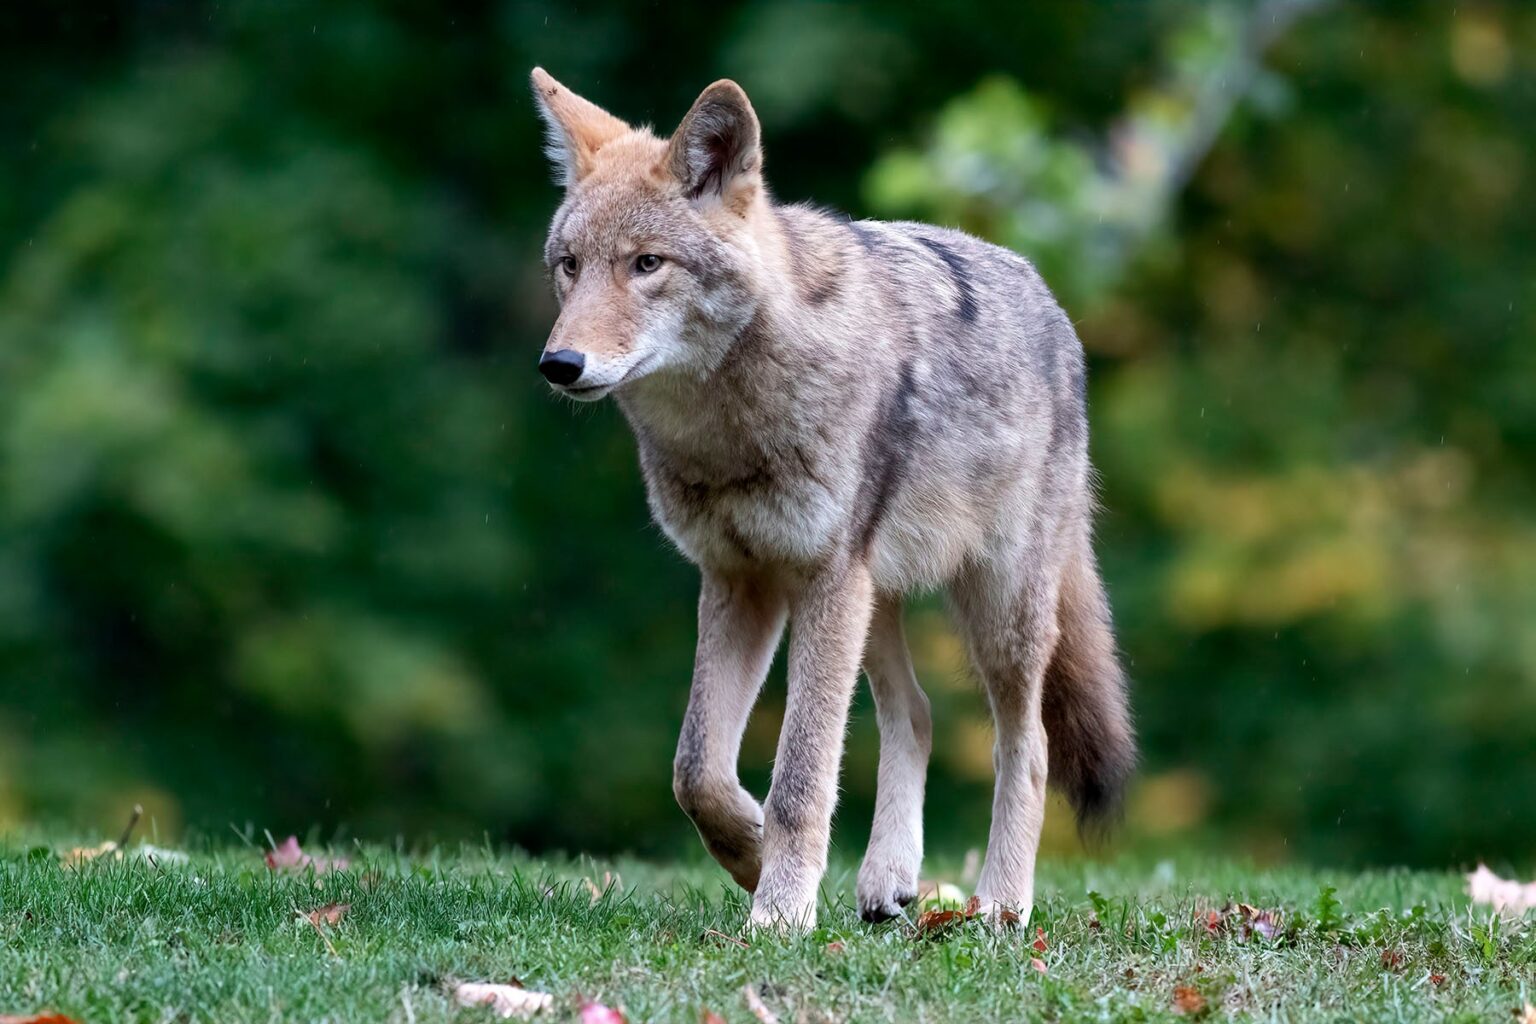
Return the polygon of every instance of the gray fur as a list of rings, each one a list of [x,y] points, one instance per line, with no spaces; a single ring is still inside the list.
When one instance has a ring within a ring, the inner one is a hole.
[[[804,925],[811,921],[825,860],[849,699],[861,661],[875,692],[883,744],[876,821],[857,896],[866,917],[889,917],[913,896],[920,862],[922,781],[930,743],[927,702],[913,676],[899,625],[903,594],[946,589],[998,722],[993,830],[978,892],[995,918],[1030,911],[1047,767],[1087,822],[1111,812],[1134,762],[1134,737],[1089,534],[1093,509],[1081,348],[1070,322],[1027,260],[959,232],[915,223],[848,222],[814,209],[773,205],[762,182],[756,120],[744,94],[728,82],[707,89],[671,143],[642,134],[568,161],[593,170],[570,187],[545,251],[552,268],[568,258],[579,272],[552,271],[564,309],[549,347],[581,349],[591,370],[565,393],[586,400],[612,393],[635,431],[653,518],[703,575],[698,663],[675,768],[677,796],[711,850],[754,895],[754,923]],[[733,758],[784,620],[791,621],[789,698],[771,789],[761,808],[737,783]],[[627,270],[638,252],[659,252],[666,267],[643,277]]]

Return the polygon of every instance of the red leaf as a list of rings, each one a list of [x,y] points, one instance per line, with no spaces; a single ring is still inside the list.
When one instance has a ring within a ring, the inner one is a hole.
[[[627,1024],[627,1019],[621,1012],[600,1003],[592,1002],[584,1002],[580,1011],[580,1018],[581,1024]]]
[[[1176,1013],[1185,1014],[1198,1014],[1206,1008],[1206,1000],[1199,990],[1192,986],[1182,985],[1175,988],[1173,998],[1173,1008]]]
[[[29,1016],[18,1016],[0,1015],[0,1024],[78,1024],[73,1019],[53,1011],[45,1011],[38,1014]]]
[[[319,873],[335,870],[345,870],[350,862],[345,858],[329,858],[312,856],[304,852],[295,836],[291,835],[265,855],[265,862],[271,870],[296,870],[311,869]]]
[[[956,910],[932,910],[923,912],[916,920],[915,927],[920,934],[929,934],[942,931],[965,921],[968,915],[964,911]]]
[[[1030,965],[1034,970],[1043,975],[1047,973],[1047,966],[1042,959],[1032,957],[1030,960]]]
[[[700,1024],[727,1024],[723,1017],[716,1013],[704,1007],[700,1013]]]
[[[1043,927],[1037,927],[1035,940],[1031,945],[1036,952],[1043,953],[1047,951],[1047,938]]]
[[[325,924],[333,926],[338,925],[340,921],[351,909],[351,904],[332,903],[311,911],[305,916],[315,925]]]

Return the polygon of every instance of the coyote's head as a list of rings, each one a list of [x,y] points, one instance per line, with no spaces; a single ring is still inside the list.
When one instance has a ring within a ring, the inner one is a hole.
[[[540,359],[539,370],[558,391],[585,402],[600,399],[619,386],[659,372],[703,373],[718,365],[730,343],[750,321],[757,305],[752,285],[759,256],[750,225],[764,203],[758,121],[744,91],[732,81],[718,81],[702,92],[669,141],[657,138],[648,128],[634,128],[570,91],[538,67],[531,74],[535,99],[548,128],[548,151],[567,196],[553,219],[544,258],[562,310]]]

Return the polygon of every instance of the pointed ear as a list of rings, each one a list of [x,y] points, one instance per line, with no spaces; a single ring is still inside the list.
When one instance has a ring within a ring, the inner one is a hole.
[[[669,142],[668,162],[671,173],[680,181],[691,198],[702,199],[717,197],[732,209],[741,213],[760,187],[762,162],[759,122],[745,92],[734,81],[720,80],[706,88],[696,100]]]
[[[594,154],[605,144],[631,130],[629,125],[569,90],[537,66],[531,73],[532,88],[537,105],[546,125],[546,153],[553,163],[557,182],[567,187],[574,185],[592,171]]]

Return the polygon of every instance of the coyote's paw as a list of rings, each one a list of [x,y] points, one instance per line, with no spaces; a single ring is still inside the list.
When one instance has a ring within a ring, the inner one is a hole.
[[[714,815],[698,821],[699,832],[709,853],[747,893],[756,892],[760,879],[763,826],[763,813],[761,807],[743,791],[739,792],[735,806],[727,812]]]
[[[1007,902],[982,898],[978,901],[981,908],[981,919],[995,931],[1003,932],[1020,928],[1027,924],[1032,912],[1031,900],[1027,899],[1022,902]]]
[[[918,892],[916,867],[903,864],[882,863],[866,858],[858,877],[856,893],[860,917],[867,922],[878,923],[901,916],[905,907],[916,899]]]
[[[731,876],[736,883],[749,893],[755,893],[758,887],[761,873],[761,826],[757,825],[755,833],[751,833],[747,841],[738,842],[734,837],[723,842],[716,836],[705,840],[705,847],[711,855]]]

